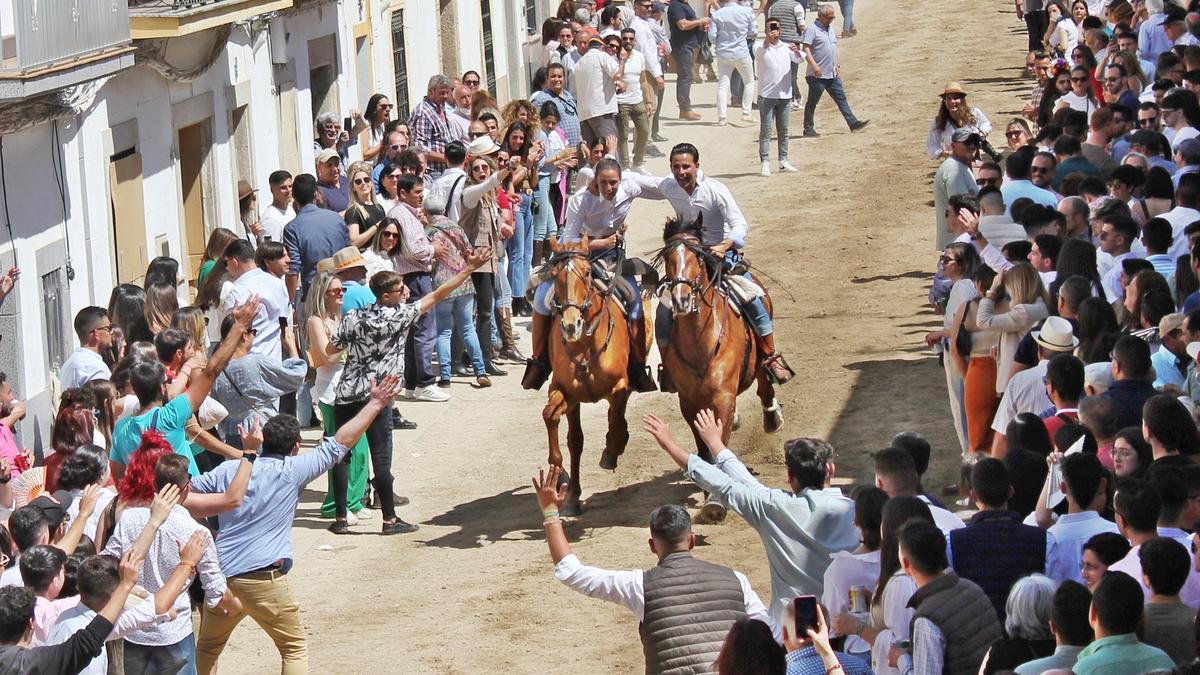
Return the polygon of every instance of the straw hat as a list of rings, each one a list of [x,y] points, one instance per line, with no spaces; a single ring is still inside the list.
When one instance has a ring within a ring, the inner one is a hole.
[[[1032,336],[1036,343],[1049,350],[1060,352],[1070,352],[1078,346],[1079,340],[1074,336],[1072,327],[1069,321],[1061,317],[1053,316],[1046,319],[1039,331],[1033,331]]]
[[[949,82],[946,86],[944,90],[940,95],[942,97],[949,95],[959,95],[966,96],[967,93],[959,82]]]
[[[331,259],[334,272],[344,271],[356,267],[366,267],[365,261],[357,247],[353,246],[349,246],[337,251]]]

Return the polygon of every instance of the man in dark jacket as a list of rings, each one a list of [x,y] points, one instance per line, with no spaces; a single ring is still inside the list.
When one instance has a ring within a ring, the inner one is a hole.
[[[901,565],[905,573],[911,576],[918,588],[907,605],[916,610],[912,625],[912,653],[903,652],[894,645],[889,649],[889,664],[900,669],[901,673],[943,673],[947,675],[973,675],[978,672],[989,648],[1003,634],[997,616],[986,594],[973,582],[961,578],[952,570],[947,569],[945,537],[937,527],[927,522],[911,522],[899,531]]]
[[[1142,409],[1147,400],[1160,393],[1153,387],[1154,373],[1152,365],[1150,348],[1146,340],[1130,335],[1123,335],[1115,344],[1112,354],[1112,369],[1115,383],[1102,395],[1113,400],[1120,426],[1142,426]]]
[[[964,528],[950,531],[948,553],[951,566],[960,577],[974,582],[986,593],[1002,623],[1005,616],[1005,605],[1010,589],[1017,580],[1032,573],[1044,573],[1056,544],[1051,534],[1040,528],[1022,524],[1021,514],[1006,508],[1013,490],[1005,463],[999,459],[988,457],[978,461],[971,471],[971,500],[979,510]]]

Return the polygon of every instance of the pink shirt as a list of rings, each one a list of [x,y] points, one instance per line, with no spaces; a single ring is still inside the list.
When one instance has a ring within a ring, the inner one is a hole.
[[[20,455],[20,450],[17,445],[12,430],[6,425],[0,422],[0,458],[6,460],[10,468],[12,478],[18,477],[21,473],[16,464],[16,458]]]
[[[40,596],[37,597],[35,603],[33,632],[28,647],[33,648],[47,645],[49,635],[63,612],[79,604],[80,596],[78,595],[52,601]]]

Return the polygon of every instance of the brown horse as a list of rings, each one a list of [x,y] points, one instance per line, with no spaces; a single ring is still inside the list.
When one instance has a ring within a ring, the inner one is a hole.
[[[624,452],[629,436],[625,413],[630,391],[628,379],[629,329],[619,301],[610,290],[602,290],[593,282],[587,236],[581,242],[560,244],[552,239],[548,242],[553,255],[548,263],[554,276],[553,294],[546,300],[557,320],[552,323],[549,335],[549,359],[552,369],[548,399],[543,415],[549,438],[549,464],[563,467],[558,435],[559,422],[565,412],[568,420],[567,442],[571,461],[568,498],[561,509],[562,515],[577,515],[581,510],[580,460],[584,443],[580,414],[580,403],[609,402],[608,429],[605,448],[600,461],[601,468],[616,469],[618,457]]]
[[[659,286],[660,302],[667,304],[673,318],[666,344],[660,343],[662,362],[667,375],[678,392],[681,413],[692,430],[700,456],[711,463],[714,459],[692,425],[698,412],[709,407],[723,424],[726,443],[734,425],[738,395],[757,381],[757,393],[762,404],[764,429],[769,433],[777,432],[784,425],[781,407],[776,399],[773,385],[762,365],[765,354],[750,326],[731,306],[719,283],[724,262],[703,248],[700,237],[700,222],[686,223],[669,219],[664,230],[664,246],[657,258],[664,267],[664,276]],[[724,519],[725,508],[714,501],[707,503],[702,512],[711,522]],[[774,312],[769,295],[763,298],[768,311]]]

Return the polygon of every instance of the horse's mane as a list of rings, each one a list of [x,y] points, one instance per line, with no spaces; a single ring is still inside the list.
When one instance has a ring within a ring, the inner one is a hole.
[[[691,235],[700,240],[702,233],[702,216],[698,216],[695,221],[686,221],[681,218],[672,218],[667,220],[664,226],[663,239],[665,244],[678,235],[683,234]]]

